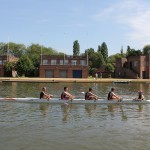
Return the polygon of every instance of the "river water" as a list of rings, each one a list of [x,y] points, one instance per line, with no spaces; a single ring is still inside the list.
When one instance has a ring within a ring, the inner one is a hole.
[[[0,150],[150,150],[150,105],[111,105],[74,105],[46,104],[18,103],[0,102]],[[150,99],[150,84],[140,83],[121,84],[103,83],[15,83],[17,82],[8,83],[2,82],[0,85],[0,97],[38,97],[42,86],[46,86],[48,92],[59,98],[64,86],[68,86],[71,93],[79,97],[84,97],[84,95],[80,92],[87,91],[89,87],[93,87],[95,94],[105,98],[111,87],[116,87],[116,93],[120,95],[124,98],[132,98],[137,96],[137,90],[142,89],[146,99]]]

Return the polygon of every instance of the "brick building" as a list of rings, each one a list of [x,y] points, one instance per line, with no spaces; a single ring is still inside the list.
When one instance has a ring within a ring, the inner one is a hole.
[[[41,63],[39,69],[39,75],[40,77],[53,78],[86,78],[88,77],[89,69],[88,62],[88,58],[84,56],[70,56],[66,55],[62,56],[52,55],[42,55],[41,58]]]
[[[116,59],[116,66],[115,73],[115,77],[120,78],[137,78],[146,79],[150,79],[150,56],[140,55],[142,56],[130,56],[126,58],[120,58]]]
[[[7,62],[7,55],[1,55],[0,58],[0,77],[3,77],[4,75],[4,63]]]
[[[15,61],[15,62],[19,59],[17,57],[5,55],[0,55],[0,77],[4,77],[4,63],[8,61],[8,62],[12,62]]]

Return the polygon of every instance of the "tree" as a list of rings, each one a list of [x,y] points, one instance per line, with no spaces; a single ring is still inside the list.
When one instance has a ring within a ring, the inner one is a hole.
[[[107,46],[105,42],[104,41],[101,45],[100,49],[101,53],[103,56],[105,63],[107,63],[108,55],[108,50]]]
[[[85,50],[85,54],[88,55],[89,58],[91,58],[95,52],[93,48],[90,48]]]
[[[125,54],[123,52],[123,47],[121,47],[121,52],[120,50],[121,55]]]
[[[131,51],[131,50],[130,46],[127,46],[127,53]]]
[[[21,75],[25,74],[27,76],[35,76],[35,72],[39,67],[40,63],[40,59],[41,53],[47,55],[62,55],[62,54],[57,52],[57,51],[50,47],[45,47],[41,45],[37,44],[32,44],[27,47],[23,44],[19,44],[11,42],[7,43],[0,42],[0,55],[7,55],[7,54],[15,56],[19,58],[19,60],[17,64],[14,64],[15,69],[17,70],[19,75]],[[11,63],[6,63],[5,66],[5,75],[8,76],[12,76],[12,68]],[[30,65],[29,66],[29,67],[26,66]]]
[[[144,45],[143,51],[144,56],[145,55],[149,55],[150,53],[150,45],[146,45],[145,47]]]
[[[51,48],[50,47],[48,48],[38,44],[31,44],[31,45],[27,47],[26,55],[27,55],[32,62],[35,68],[38,68],[40,64],[40,59],[41,53],[47,55],[58,55],[59,53]]]
[[[12,54],[15,55],[16,57],[20,57],[26,52],[26,48],[24,44],[18,44],[11,42],[6,45],[10,44],[9,45],[9,48],[10,52],[14,53]]]
[[[78,40],[76,40],[75,42],[74,40],[73,47],[73,55],[78,56],[80,53],[80,46],[78,42]]]
[[[5,45],[7,45],[5,43],[1,42],[0,45],[0,55],[2,55],[6,54],[7,50]]]
[[[141,50],[129,49],[131,50],[127,50],[127,57],[132,56],[138,56],[142,55],[142,54]]]
[[[94,72],[98,71],[97,70],[97,68],[90,68],[89,71],[89,75],[92,76]]]
[[[110,72],[114,72],[115,68],[114,67],[111,63],[107,63],[106,67],[105,68],[106,71]]]
[[[19,60],[16,65],[17,72],[19,76],[25,75],[26,76],[32,76],[35,68],[33,64],[33,63],[28,56],[29,55],[23,55]]]
[[[95,52],[92,56],[90,60],[91,60],[92,64],[91,62],[91,67],[94,68],[99,68],[104,65],[105,65],[105,62],[101,53],[102,52]]]
[[[12,69],[16,68],[15,67],[15,63],[13,62],[5,62],[4,65],[4,75],[7,77],[12,77]]]
[[[100,66],[98,67],[100,67],[106,64],[104,60],[103,56],[100,51],[99,53],[98,51],[97,56],[98,54],[98,60],[97,61],[99,62]]]
[[[102,46],[98,45],[98,49],[97,52],[101,52],[101,47]]]
[[[26,49],[25,45],[23,44],[18,44],[11,42],[7,43],[0,43],[0,52],[1,50],[0,54],[7,55],[5,54],[12,55],[13,55],[17,57],[20,57],[25,53]]]
[[[108,63],[115,63],[117,58],[125,58],[126,56],[123,52],[123,54],[118,53],[113,55],[112,55],[108,57]]]

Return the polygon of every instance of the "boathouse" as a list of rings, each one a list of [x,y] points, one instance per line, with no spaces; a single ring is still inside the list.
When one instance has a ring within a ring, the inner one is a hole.
[[[88,77],[89,69],[88,62],[88,58],[85,56],[63,55],[41,55],[41,63],[39,69],[39,76],[43,78],[86,78]]]
[[[7,62],[14,62],[18,61],[18,58],[12,55],[0,55],[0,77],[4,77],[4,63]]]
[[[126,58],[118,58],[116,59],[115,76],[117,78],[133,78],[150,79],[150,57],[149,55],[145,56],[147,55],[141,55],[139,56],[130,56]]]

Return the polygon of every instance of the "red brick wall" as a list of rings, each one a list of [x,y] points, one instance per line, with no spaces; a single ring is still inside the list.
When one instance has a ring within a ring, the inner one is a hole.
[[[123,60],[121,59],[117,59],[116,62],[115,77],[119,77],[132,78],[150,78],[150,56],[146,56],[143,55],[139,56],[131,56],[127,58],[127,63],[126,67],[123,67]]]
[[[73,70],[82,70],[82,78],[87,78],[88,76],[89,71],[89,67],[85,65],[89,64],[87,62],[87,58],[84,56],[67,56],[69,55],[61,56],[57,56],[43,55],[42,57],[42,61],[45,60],[47,60],[47,64],[41,64],[39,69],[40,75],[40,77],[46,77],[46,70],[53,70],[54,72],[54,78],[56,78],[60,77],[60,71],[62,70],[66,70],[67,72],[67,78],[72,78],[73,76]],[[68,60],[68,63],[64,65],[60,65],[60,60]],[[56,64],[55,65],[51,64],[51,60],[56,60]],[[84,66],[81,65],[83,64],[80,64],[81,59],[82,60],[86,61],[85,62]],[[76,65],[72,65],[72,60],[76,60]]]
[[[82,70],[82,78],[86,78],[88,77],[89,67],[87,66],[82,67],[80,66],[74,66],[68,65],[62,66],[64,65],[58,66],[43,65],[41,65],[39,71],[40,69],[40,77],[44,77],[42,78],[46,77],[46,73],[45,75],[46,70],[54,70],[54,78],[58,78],[59,76],[60,70],[67,70],[67,78],[72,78],[73,76],[73,70]]]

